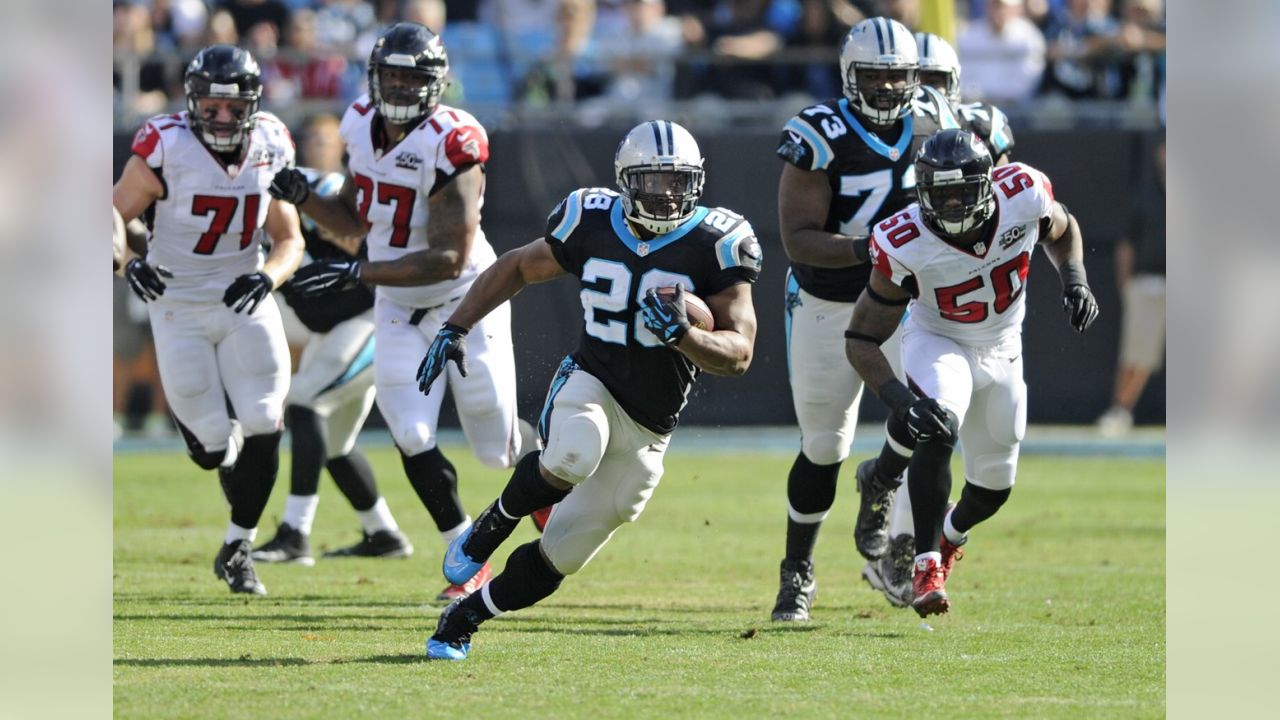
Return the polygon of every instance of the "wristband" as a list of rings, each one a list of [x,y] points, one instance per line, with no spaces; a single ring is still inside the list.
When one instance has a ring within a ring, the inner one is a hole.
[[[461,336],[467,336],[469,329],[447,321],[442,326],[442,330],[447,330]]]
[[[1083,262],[1077,259],[1068,259],[1059,269],[1059,273],[1063,288],[1068,288],[1072,286],[1077,285],[1088,287],[1086,272]]]

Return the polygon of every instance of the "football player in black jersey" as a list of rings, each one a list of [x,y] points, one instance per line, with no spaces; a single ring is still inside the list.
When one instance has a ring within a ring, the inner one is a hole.
[[[291,488],[276,536],[253,551],[255,561],[314,565],[309,539],[318,502],[318,485],[322,468],[327,469],[342,493],[356,510],[362,526],[362,539],[352,546],[329,551],[325,557],[408,557],[413,550],[377,489],[371,465],[354,444],[374,401],[373,365],[373,292],[362,284],[321,297],[310,297],[297,293],[288,282],[279,290],[301,323],[312,333],[303,351],[297,373],[292,377],[285,407],[285,420],[292,442]],[[304,214],[302,228],[309,260],[347,260],[364,255],[362,237],[334,238]],[[299,168],[309,180],[312,192],[322,196],[336,196],[344,181],[344,175]]]
[[[750,223],[731,210],[698,206],[704,181],[703,158],[689,131],[669,121],[651,121],[633,128],[620,145],[614,162],[619,191],[588,187],[573,192],[550,213],[544,237],[504,255],[480,276],[435,339],[418,372],[425,393],[450,359],[466,371],[465,340],[469,328],[528,284],[570,275],[580,280],[584,327],[578,348],[562,362],[552,381],[538,429],[546,448],[521,459],[501,496],[482,512],[470,530],[449,545],[443,569],[450,582],[463,583],[476,573],[526,514],[558,502],[541,538],[513,550],[504,571],[468,598],[451,604],[442,614],[426,648],[429,658],[463,660],[477,626],[498,614],[529,607],[555,592],[566,575],[579,571],[624,523],[636,521],[661,478],[663,457],[692,383],[702,371],[723,375],[742,375],[751,362],[757,325],[750,291],[760,272],[761,252]],[[689,293],[704,298],[715,319],[711,332],[690,325],[683,297]],[[655,291],[669,286],[677,289],[667,296]]]
[[[960,92],[961,67],[955,50],[943,37],[929,33],[915,33],[920,67],[919,74],[921,88],[933,88],[942,93],[951,104],[962,128],[978,136],[986,145],[997,166],[1009,163],[1015,142],[1007,117],[998,107],[982,102],[962,103]],[[918,96],[918,101],[929,102],[926,97]]]
[[[936,93],[928,93],[929,87],[942,94],[951,105],[961,126],[982,140],[997,166],[1009,163],[1014,140],[1007,118],[999,108],[982,102],[960,103],[960,82],[961,70],[956,52],[946,40],[934,34],[916,33],[921,88],[917,94],[917,105],[922,106],[936,102]],[[906,607],[913,601],[912,578],[914,563],[914,542],[910,500],[906,485],[900,483],[904,478],[898,477],[899,486],[893,498],[887,528],[888,550],[877,559],[867,560],[861,575],[872,587],[882,592],[890,603],[898,607]],[[874,465],[862,470],[869,475],[889,475],[908,464],[910,458],[897,452],[887,443]]]
[[[771,618],[778,621],[807,620],[817,590],[812,554],[820,526],[834,502],[837,477],[853,441],[863,382],[845,361],[843,332],[869,277],[866,236],[873,225],[914,201],[913,154],[938,129],[958,127],[949,103],[934,90],[925,90],[924,101],[913,101],[919,87],[916,42],[909,30],[896,21],[875,16],[856,24],[844,39],[839,57],[845,96],[808,107],[785,124],[777,152],[785,161],[778,191],[781,238],[791,263],[786,296],[789,371],[793,398],[803,444],[789,474],[787,535],[779,590]],[[861,502],[855,535],[859,551],[867,558],[881,557],[887,549],[887,515],[895,485],[860,471],[858,481]]]

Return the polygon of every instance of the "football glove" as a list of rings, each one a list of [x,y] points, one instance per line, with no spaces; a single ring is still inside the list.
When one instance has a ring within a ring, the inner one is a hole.
[[[274,289],[274,281],[264,272],[259,271],[255,273],[242,275],[235,279],[225,292],[223,299],[224,304],[239,314],[247,310],[247,314],[252,314],[261,301]]]
[[[295,168],[290,167],[278,171],[273,178],[268,191],[273,198],[280,199],[295,205],[300,205],[306,201],[311,191],[307,178],[301,171]]]
[[[905,424],[909,432],[916,441],[921,442],[929,440],[936,436],[946,439],[951,437],[953,431],[949,417],[946,411],[935,399],[926,397],[917,399],[905,408],[900,417]]]
[[[642,319],[646,328],[660,339],[667,346],[676,346],[691,327],[685,305],[683,284],[677,284],[674,296],[669,301],[659,296],[656,288],[649,289],[642,303]]]
[[[1082,333],[1087,330],[1099,315],[1099,307],[1088,285],[1075,284],[1067,287],[1063,293],[1063,306],[1069,317],[1069,322],[1076,331]]]
[[[309,297],[346,290],[356,286],[360,278],[360,262],[356,260],[323,260],[310,263],[297,271],[289,283],[291,289],[299,295]]]
[[[144,302],[148,302],[162,296],[167,287],[163,279],[171,279],[175,276],[168,269],[161,265],[152,265],[139,258],[134,258],[126,265],[125,276],[133,292]]]
[[[462,377],[467,377],[466,347],[465,338],[468,332],[466,328],[446,322],[438,332],[422,361],[418,370],[417,377],[420,391],[425,395],[429,393],[432,384],[443,370],[448,361],[454,360]]]

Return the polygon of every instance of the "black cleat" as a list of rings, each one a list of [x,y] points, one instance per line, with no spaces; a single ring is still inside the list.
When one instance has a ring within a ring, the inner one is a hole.
[[[214,559],[214,574],[226,582],[233,593],[267,595],[267,590],[257,577],[251,556],[252,546],[250,540],[244,539],[224,544]]]
[[[480,621],[473,612],[461,606],[462,597],[445,608],[439,617],[435,633],[428,638],[426,645],[426,652],[429,659],[436,659],[460,661],[465,660],[470,648],[471,635],[478,629]]]
[[[351,546],[325,552],[323,557],[330,558],[353,557],[388,558],[404,558],[412,555],[414,548],[404,534],[398,530],[380,530],[371,534],[363,533],[362,540]]]
[[[877,560],[887,552],[889,543],[888,533],[889,513],[897,486],[885,482],[877,471],[877,460],[873,458],[859,464],[856,471],[856,477],[860,500],[854,533],[855,543],[860,554],[868,560]]]
[[[914,598],[912,586],[912,580],[914,569],[914,539],[912,535],[902,534],[891,539],[888,550],[880,559],[867,562],[862,571],[862,577],[875,589],[881,592],[894,607],[904,608],[910,605]]]
[[[809,620],[809,612],[816,597],[816,582],[813,561],[797,561],[784,559],[781,564],[780,575],[780,587],[772,614],[772,620],[786,622]]]
[[[307,535],[285,523],[281,523],[278,527],[275,537],[252,552],[252,557],[255,561],[271,563],[290,563],[314,567],[315,561],[311,551]]]

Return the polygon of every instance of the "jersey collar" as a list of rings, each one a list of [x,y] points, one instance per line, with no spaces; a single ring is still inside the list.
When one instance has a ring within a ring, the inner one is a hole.
[[[851,110],[847,98],[841,98],[838,103],[840,109],[845,119],[867,146],[880,155],[895,162],[904,157],[910,144],[913,134],[913,114],[909,113],[903,118],[902,133],[900,137],[893,146],[887,144],[874,134],[865,129]]]
[[[616,200],[611,209],[611,222],[616,235],[636,256],[644,257],[663,248],[688,234],[693,229],[703,220],[709,211],[706,207],[698,206],[691,218],[680,225],[670,232],[647,240],[642,240],[636,236],[625,220],[621,200]]]

